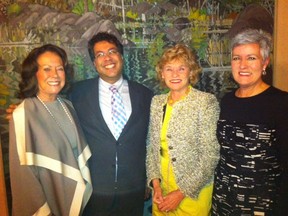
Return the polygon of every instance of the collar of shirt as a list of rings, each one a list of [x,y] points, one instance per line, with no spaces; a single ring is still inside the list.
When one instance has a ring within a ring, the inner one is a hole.
[[[114,87],[115,85],[120,94],[122,85],[123,85],[123,81],[124,81],[123,77],[121,75],[120,79],[113,84],[112,85],[109,83],[100,78],[99,79],[99,85],[101,89],[102,90],[106,90],[108,92],[109,90],[110,94],[111,94],[110,90],[109,89],[109,87],[113,85]]]

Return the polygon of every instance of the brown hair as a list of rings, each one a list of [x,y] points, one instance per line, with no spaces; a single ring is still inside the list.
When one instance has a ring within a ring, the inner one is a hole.
[[[67,74],[69,72],[68,77],[71,75],[72,77],[72,72],[71,68],[68,64],[67,55],[64,49],[61,48],[55,45],[49,44],[47,44],[40,47],[34,48],[28,55],[25,59],[22,64],[21,79],[19,86],[20,91],[19,92],[18,97],[22,99],[30,97],[35,97],[38,92],[38,82],[36,76],[37,71],[39,66],[37,61],[39,56],[46,52],[52,52],[59,56],[62,60],[66,76]],[[66,77],[66,81],[69,78]],[[67,82],[66,85],[64,86],[67,86]]]

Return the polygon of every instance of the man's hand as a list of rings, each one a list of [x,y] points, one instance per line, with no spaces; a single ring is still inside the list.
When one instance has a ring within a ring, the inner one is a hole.
[[[12,114],[15,109],[17,108],[18,104],[10,104],[8,108],[6,110],[6,114],[5,118],[8,122],[12,117]]]

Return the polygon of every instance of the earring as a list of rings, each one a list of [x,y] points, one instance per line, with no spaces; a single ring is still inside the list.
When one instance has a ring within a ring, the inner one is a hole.
[[[265,69],[263,69],[262,74],[264,76],[267,74]]]

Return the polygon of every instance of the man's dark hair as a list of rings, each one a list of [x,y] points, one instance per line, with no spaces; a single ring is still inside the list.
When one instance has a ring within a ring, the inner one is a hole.
[[[88,42],[88,49],[89,55],[91,59],[92,63],[93,62],[95,58],[94,47],[95,44],[102,41],[106,41],[113,44],[117,47],[119,53],[123,56],[123,46],[119,40],[118,40],[116,36],[113,35],[106,32],[99,32],[91,38]]]

